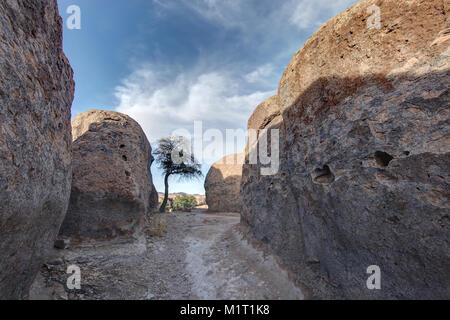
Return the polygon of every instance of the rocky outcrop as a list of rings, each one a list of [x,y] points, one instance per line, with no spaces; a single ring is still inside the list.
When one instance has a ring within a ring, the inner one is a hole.
[[[73,72],[62,50],[62,22],[58,12],[56,1],[25,0],[27,1],[1,1],[0,6],[0,204],[0,299],[20,299],[26,297],[31,284],[52,245],[65,214],[69,200],[71,175],[71,153],[70,112],[74,91]]]
[[[245,166],[242,181],[242,227],[248,234],[280,257],[281,262],[290,268],[297,281],[309,289],[309,296],[328,298],[448,298],[448,271],[450,267],[448,247],[450,202],[449,195],[450,138],[448,85],[450,76],[448,7],[440,0],[415,1],[399,0],[377,1],[361,1],[323,25],[294,56],[280,81],[278,93],[279,100],[281,137],[280,171],[270,178],[257,176],[258,165]],[[381,290],[369,290],[365,284],[369,276],[366,272],[370,265],[379,265],[381,272]],[[373,18],[367,9],[376,4],[382,12],[381,29],[368,28],[367,21]],[[270,119],[278,113],[275,106],[254,119]],[[258,120],[250,126],[272,127],[271,123]]]
[[[150,168],[152,163],[151,146],[139,124],[125,114],[110,111],[90,110],[76,116],[72,123],[73,131],[73,178],[69,209],[60,231],[60,236],[71,237],[72,241],[106,240],[133,236],[142,226],[144,215],[157,206]]]
[[[232,154],[224,157],[212,165],[206,177],[204,186],[206,194],[206,201],[209,211],[218,212],[239,212],[241,208],[240,187],[242,171],[243,155],[241,154]]]

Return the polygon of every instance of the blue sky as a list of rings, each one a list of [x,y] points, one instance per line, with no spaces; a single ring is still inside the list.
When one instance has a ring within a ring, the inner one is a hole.
[[[154,148],[156,139],[169,135],[176,129],[183,128],[192,131],[194,121],[203,121],[203,129],[245,129],[248,118],[259,103],[276,93],[279,81],[285,68],[293,55],[323,22],[350,6],[356,0],[231,0],[58,0],[60,13],[65,23],[70,14],[65,12],[70,5],[78,5],[81,10],[81,30],[71,30],[64,26],[64,49],[75,72],[76,90],[72,110],[72,116],[89,109],[115,110],[128,114],[141,124]],[[191,182],[179,182],[174,177],[170,184],[170,192],[204,193],[203,180]],[[152,172],[158,192],[163,190],[162,173],[153,165]],[[203,168],[205,176],[212,162],[220,159],[206,159]]]

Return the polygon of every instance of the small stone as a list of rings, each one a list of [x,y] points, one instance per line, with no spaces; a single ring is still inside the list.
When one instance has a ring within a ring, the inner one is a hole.
[[[54,243],[54,247],[57,249],[61,249],[61,250],[66,248],[66,241],[62,239],[56,239]]]

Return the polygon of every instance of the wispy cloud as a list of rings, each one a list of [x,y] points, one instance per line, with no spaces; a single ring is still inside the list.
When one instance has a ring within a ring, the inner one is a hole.
[[[245,75],[244,78],[247,82],[252,83],[268,84],[267,81],[273,78],[274,72],[274,66],[271,64],[266,64],[259,67],[255,70]]]
[[[307,0],[294,1],[290,3],[287,7],[292,13],[289,19],[289,22],[301,29],[317,28],[329,19],[338,13],[343,11],[357,1],[353,0],[337,0],[333,1],[325,0],[317,0],[313,1]]]
[[[182,0],[184,5],[192,9],[205,18],[211,20],[215,21],[227,27],[232,27],[241,25],[240,17],[244,11],[243,9],[246,5],[246,1],[232,0]],[[249,3],[247,0],[247,4]]]
[[[222,25],[229,28],[245,28],[250,27],[254,30],[271,29],[279,30],[283,26],[293,25],[301,29],[307,29],[320,26],[324,22],[336,14],[344,10],[358,0],[337,0],[333,1],[325,0],[286,0],[282,1],[264,0],[181,0],[184,6],[193,10],[204,18]],[[163,5],[168,7],[167,0]],[[161,0],[154,0],[159,3]]]

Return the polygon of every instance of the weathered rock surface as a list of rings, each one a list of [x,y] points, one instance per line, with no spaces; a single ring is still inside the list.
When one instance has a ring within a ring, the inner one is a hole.
[[[66,217],[60,231],[60,235],[70,237],[74,240],[106,240],[133,236],[142,226],[143,218],[145,214],[157,206],[150,168],[152,163],[151,146],[139,124],[128,116],[117,112],[94,110],[90,110],[76,116],[72,122],[73,132],[73,176],[72,189],[69,208]]]
[[[258,166],[245,166],[242,181],[242,224],[249,234],[262,243],[293,271],[297,280],[308,287],[312,296],[325,298],[448,298],[450,261],[449,250],[450,138],[448,85],[450,77],[450,63],[448,7],[445,1],[434,0],[422,1],[391,0],[381,1],[361,1],[323,25],[294,56],[284,73],[279,86],[279,108],[281,112],[281,165],[279,173],[270,178],[258,176]],[[366,269],[377,264],[381,270],[381,290],[368,290]],[[382,14],[381,29],[369,29],[366,24],[370,16],[366,8],[378,4]],[[269,119],[277,113],[273,107],[263,117],[254,115],[254,119]],[[268,127],[263,121],[252,123],[248,125]]]
[[[0,6],[0,215],[0,299],[20,299],[26,297],[31,284],[53,243],[68,206],[71,180],[71,153],[70,112],[74,91],[73,72],[62,50],[62,22],[58,12],[56,1],[24,0],[26,1],[1,1]]]
[[[209,211],[224,212],[240,212],[241,207],[240,188],[242,172],[243,156],[242,154],[232,154],[224,157],[213,165],[207,174],[204,185],[206,194],[206,201]]]

